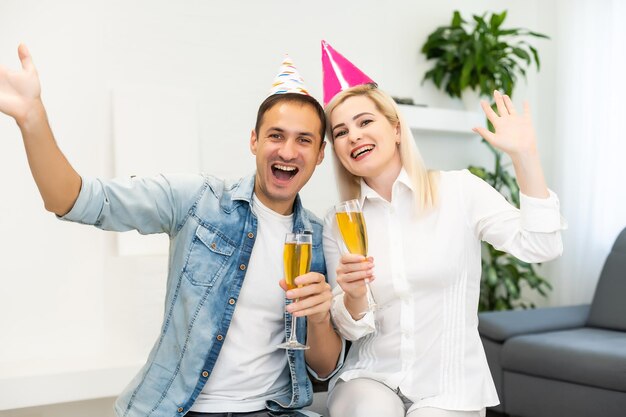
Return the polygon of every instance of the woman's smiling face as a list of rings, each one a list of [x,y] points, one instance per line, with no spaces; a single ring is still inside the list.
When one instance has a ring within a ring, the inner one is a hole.
[[[398,124],[393,125],[377,108],[375,104],[370,98],[363,96],[351,96],[333,109],[329,119],[332,134],[333,146],[339,160],[346,169],[354,175],[366,178],[375,178],[388,169],[399,169],[401,162],[399,150],[397,145],[400,140],[400,129]]]

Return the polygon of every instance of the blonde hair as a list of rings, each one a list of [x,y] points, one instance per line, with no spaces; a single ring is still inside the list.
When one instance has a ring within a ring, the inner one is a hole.
[[[396,104],[390,96],[377,88],[375,84],[366,84],[344,90],[332,99],[325,109],[327,120],[327,135],[333,146],[333,157],[335,172],[340,198],[344,200],[360,198],[360,177],[353,175],[342,165],[334,150],[334,140],[332,134],[332,127],[330,122],[332,111],[350,97],[364,96],[372,100],[376,107],[393,126],[400,124],[400,142],[399,149],[402,165],[409,177],[414,189],[414,204],[417,215],[434,207],[437,201],[437,172],[427,170],[416,144],[410,128],[405,121]]]

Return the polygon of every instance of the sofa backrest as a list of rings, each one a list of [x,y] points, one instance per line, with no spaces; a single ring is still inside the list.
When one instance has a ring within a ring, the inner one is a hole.
[[[587,324],[589,326],[624,331],[626,331],[626,227],[618,236],[606,260],[599,279],[593,299]]]

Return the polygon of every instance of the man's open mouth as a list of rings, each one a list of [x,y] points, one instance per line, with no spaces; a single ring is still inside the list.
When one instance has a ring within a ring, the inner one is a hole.
[[[292,178],[298,173],[299,169],[296,167],[280,164],[273,164],[271,168],[273,175],[278,179],[284,181],[290,180]]]
[[[362,156],[363,156],[373,150],[375,146],[373,145],[364,145],[355,149],[351,152],[351,156],[353,159],[357,159]]]

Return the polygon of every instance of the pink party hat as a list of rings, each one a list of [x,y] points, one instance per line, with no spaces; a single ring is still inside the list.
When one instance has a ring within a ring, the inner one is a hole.
[[[294,93],[309,95],[303,80],[297,69],[295,67],[290,57],[286,55],[281,65],[280,70],[274,81],[271,89],[269,95],[277,94]]]
[[[322,50],[323,89],[324,107],[340,92],[354,86],[375,83],[374,81],[355,66],[343,56],[332,48],[326,41],[321,40]]]

